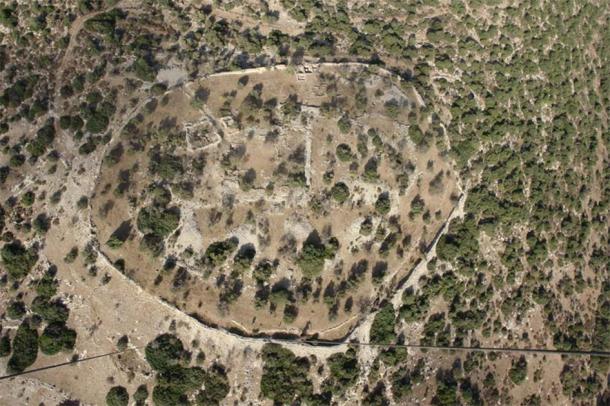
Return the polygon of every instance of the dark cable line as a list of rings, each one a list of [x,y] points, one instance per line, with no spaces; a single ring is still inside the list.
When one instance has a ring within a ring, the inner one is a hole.
[[[23,375],[47,370],[75,364],[83,362],[97,359],[109,356],[117,355],[129,351],[134,350],[139,347],[133,347],[120,351],[116,351],[83,358],[79,358],[68,361],[62,363],[50,365],[7,375],[0,376],[0,381],[3,380]]]
[[[511,353],[538,354],[560,355],[571,356],[583,356],[610,357],[610,352],[605,351],[593,350],[589,351],[585,350],[560,350],[540,348],[499,347],[480,347],[458,346],[425,345],[413,344],[392,344],[349,342],[343,342],[339,343],[331,341],[319,340],[303,340],[299,342],[306,344],[331,346],[339,344],[344,345],[395,348],[407,348],[425,350],[439,350],[454,351],[481,352],[490,353],[488,352]],[[294,342],[294,340],[273,340],[276,341]]]
[[[478,347],[456,346],[427,345],[411,344],[392,344],[372,343],[350,342],[339,342],[310,339],[305,340],[297,339],[281,339],[267,338],[263,340],[270,343],[303,344],[315,346],[327,346],[329,347],[341,345],[367,347],[402,348],[437,351],[452,351],[475,352],[492,353],[490,352],[507,353],[536,354],[572,356],[586,356],[610,358],[610,352],[593,350],[592,351],[580,350],[559,350],[539,348],[495,347]],[[0,381],[31,373],[52,369],[110,356],[116,355],[142,347],[132,347],[121,351],[117,351],[69,361],[61,363],[33,369],[3,376],[0,376]]]

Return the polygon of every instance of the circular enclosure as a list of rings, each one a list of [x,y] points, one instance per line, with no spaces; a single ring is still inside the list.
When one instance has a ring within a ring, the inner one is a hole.
[[[262,69],[212,75],[151,98],[109,147],[97,182],[92,219],[103,250],[112,261],[145,289],[204,321],[250,334],[281,332],[317,334],[332,339],[346,334],[378,299],[412,269],[449,215],[456,192],[456,176],[434,145],[444,132],[422,107],[416,93],[389,72],[359,64],[322,64],[309,66]]]

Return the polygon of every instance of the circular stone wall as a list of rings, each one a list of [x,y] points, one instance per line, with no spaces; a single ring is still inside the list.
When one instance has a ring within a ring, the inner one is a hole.
[[[356,64],[324,64],[305,67],[282,67],[212,75],[152,98],[109,145],[98,179],[92,217],[101,248],[125,273],[153,294],[208,323],[241,330],[248,334],[282,332],[317,334],[328,339],[343,336],[410,271],[448,217],[456,191],[456,179],[449,163],[442,157],[436,145],[443,145],[444,135],[431,116],[423,112],[415,92],[387,72]]]

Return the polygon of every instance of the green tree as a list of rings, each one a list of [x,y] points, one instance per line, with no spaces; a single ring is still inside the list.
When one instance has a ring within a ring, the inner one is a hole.
[[[47,325],[39,339],[39,345],[42,352],[47,355],[53,355],[61,351],[69,351],[73,349],[75,344],[77,335],[74,330],[67,328],[65,324],[56,322]]]
[[[344,202],[348,199],[350,195],[350,191],[347,185],[343,182],[338,182],[333,186],[331,190],[331,194],[334,200],[340,204]]]
[[[129,395],[126,389],[122,386],[114,386],[107,392],[106,399],[106,404],[109,406],[127,406],[129,402]]]
[[[305,358],[298,358],[289,350],[277,344],[266,344],[263,348],[263,372],[260,385],[263,396],[281,404],[292,404],[296,401],[305,399],[313,393],[313,387],[311,382],[308,377],[309,361]]]
[[[12,355],[8,362],[8,369],[10,373],[18,373],[22,372],[36,361],[38,350],[38,334],[35,328],[31,328],[28,320],[24,320],[18,328],[12,343],[13,351]]]
[[[158,336],[145,347],[145,355],[146,359],[153,369],[158,371],[162,371],[175,366],[182,365],[189,360],[189,353],[184,349],[182,341],[177,337],[175,335],[166,333]]]
[[[525,381],[525,379],[527,376],[527,362],[526,357],[522,356],[515,362],[514,360],[509,372],[509,376],[512,382],[517,385]]]
[[[380,344],[388,344],[392,342],[397,338],[394,329],[396,316],[392,303],[387,303],[376,314],[370,329],[370,339],[371,343]]]
[[[5,244],[0,252],[0,256],[2,259],[3,264],[10,277],[14,279],[21,279],[29,273],[31,269],[38,260],[38,256],[33,248],[27,249],[18,240],[8,244]]]

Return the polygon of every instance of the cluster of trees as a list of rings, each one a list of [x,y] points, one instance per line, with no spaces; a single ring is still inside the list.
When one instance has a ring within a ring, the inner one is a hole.
[[[176,207],[161,207],[154,205],[140,209],[137,219],[137,227],[144,235],[142,242],[143,247],[156,256],[161,254],[164,249],[164,240],[178,227],[180,219],[180,210]]]
[[[327,363],[329,371],[329,377],[323,381],[320,393],[315,393],[312,381],[309,376],[309,372],[312,365],[309,359],[302,357],[297,357],[289,350],[277,344],[266,344],[263,348],[263,373],[260,384],[261,392],[265,397],[279,404],[291,404],[295,402],[300,402],[312,405],[326,405],[341,397],[345,391],[355,384],[360,373],[360,369],[356,351],[351,349],[344,353],[337,353],[328,358]]]
[[[562,263],[599,273],[606,265],[608,232],[603,228],[608,205],[608,188],[602,189],[601,198],[594,197],[589,186],[592,178],[608,185],[607,177],[595,170],[596,162],[607,168],[607,156],[599,163],[601,146],[608,141],[602,117],[609,100],[608,65],[598,58],[609,50],[596,33],[604,32],[597,17],[604,14],[603,4],[567,4],[496,7],[493,1],[483,5],[490,16],[483,25],[460,1],[452,1],[450,14],[433,18],[421,18],[428,8],[394,1],[374,6],[350,9],[341,4],[330,7],[314,0],[281,3],[293,18],[306,23],[305,33],[292,38],[276,30],[266,37],[254,30],[240,33],[240,27],[209,16],[209,10],[200,15],[204,28],[185,29],[178,40],[186,46],[181,54],[192,65],[237,43],[238,49],[258,53],[271,48],[282,57],[301,48],[309,55],[332,56],[343,42],[350,44],[350,52],[367,58],[376,53],[408,62],[403,74],[415,84],[429,107],[448,101],[452,120],[446,124],[452,156],[461,170],[482,183],[469,191],[465,220],[455,222],[437,246],[438,257],[456,271],[427,281],[422,291],[404,296],[400,314],[405,321],[426,320],[429,302],[440,296],[450,306],[446,316],[427,317],[426,338],[444,336],[448,319],[452,322],[451,335],[465,336],[464,332],[482,326],[489,335],[491,327],[531,306],[540,305],[559,346],[575,346],[590,341],[596,347],[607,348],[605,302],[598,304],[594,334],[583,334],[578,314],[573,318],[560,306],[547,277],[551,266],[548,253]],[[92,51],[133,52],[135,61],[130,70],[142,81],[154,79],[158,63],[151,57],[162,42],[143,27],[130,26],[125,12],[113,8],[88,19],[81,39]],[[10,77],[0,99],[5,109],[23,107],[24,117],[35,117],[44,108],[43,97],[34,97],[40,79],[30,72]],[[59,127],[77,132],[82,128],[97,135],[105,131],[115,111],[95,94],[88,94],[80,114],[61,117]],[[24,9],[4,5],[0,11],[0,23],[17,33],[28,26],[43,31],[52,23],[51,13],[41,9],[30,18]],[[20,245],[4,244],[1,257],[8,272],[17,279],[27,274],[36,261],[36,254]],[[159,208],[157,213],[147,207],[142,210],[142,228],[151,231],[153,243],[176,228],[176,219]],[[299,262],[303,270],[318,275],[328,254],[326,245],[304,244]],[[502,243],[502,267],[489,266],[478,256],[480,231]],[[25,147],[32,156],[42,156],[53,140],[49,126]],[[445,376],[439,380],[438,403],[455,401],[456,380]],[[172,157],[164,156],[154,173],[167,180],[183,173]],[[167,7],[188,27],[191,18],[173,2],[149,1],[150,7]],[[415,124],[409,130],[409,137],[422,148],[433,141]],[[364,167],[364,179],[377,181],[377,158],[370,158]],[[386,322],[380,317],[374,336],[383,341],[389,336],[389,311]],[[489,301],[490,291],[509,297],[499,314]],[[77,6],[81,13],[99,10],[102,2],[80,0]],[[349,146],[336,149],[339,160],[348,162],[356,156]],[[564,383],[581,382],[573,377],[584,374],[584,370],[572,369],[562,375]],[[305,185],[304,172],[290,172],[289,179],[293,185]],[[380,398],[383,385],[376,385],[365,398],[368,403]],[[10,161],[14,168],[25,162],[24,152],[15,150]],[[269,266],[255,267],[257,281],[269,279]],[[84,76],[75,75],[71,91],[83,92]],[[460,76],[451,84],[435,75],[438,70]],[[80,151],[90,153],[101,139],[90,137]],[[406,18],[391,20],[377,18],[376,13],[390,15],[398,10]],[[211,252],[214,261],[231,256],[234,250]],[[111,67],[103,66],[86,79],[92,83]],[[250,267],[250,255],[239,255],[237,267]],[[340,202],[350,196],[339,186],[332,195]],[[427,35],[423,44],[411,34],[419,27]],[[596,385],[577,384],[589,388],[567,392],[592,394]],[[412,203],[413,215],[425,212],[422,202]],[[33,35],[14,35],[16,41],[38,41]],[[570,281],[563,279],[561,291],[574,294]],[[510,238],[526,228],[527,242]],[[243,55],[237,62],[240,66],[256,63]],[[464,25],[477,33],[476,39],[462,33]],[[0,167],[0,182],[6,179],[11,169]],[[594,90],[591,78],[600,78],[601,91]],[[28,329],[24,327],[19,342],[28,342]],[[465,400],[468,385],[458,384]],[[349,131],[348,117],[338,125]],[[14,305],[10,313],[18,316],[20,306]],[[590,289],[575,277],[575,286]],[[395,105],[388,104],[388,114],[393,115]],[[366,143],[359,143],[358,153],[367,148]],[[69,88],[62,88],[62,95],[69,95]],[[162,13],[149,13],[152,20]],[[256,108],[261,101],[251,100]],[[289,104],[288,114],[296,108]],[[421,4],[436,5],[431,0]]]
[[[11,278],[19,280],[26,276],[31,270],[38,260],[38,255],[34,247],[26,248],[21,241],[17,240],[5,244],[0,251],[0,256],[2,260],[2,264]]]
[[[9,318],[22,321],[11,343],[8,335],[4,335],[0,340],[0,352],[1,356],[11,355],[7,363],[9,371],[16,373],[23,371],[36,361],[39,349],[44,355],[54,355],[62,351],[67,352],[71,351],[74,347],[77,335],[75,331],[65,326],[69,316],[69,308],[59,299],[53,299],[57,292],[58,281],[55,276],[57,271],[52,265],[44,274],[42,278],[35,282],[37,296],[33,300],[29,309],[21,300],[15,300],[10,303],[7,309],[7,314]],[[44,326],[42,333],[38,331]]]
[[[314,277],[320,274],[323,269],[325,260],[333,258],[338,248],[338,240],[332,236],[325,244],[321,239],[318,233],[314,230],[304,242],[300,253],[297,259],[297,264],[300,268],[304,276],[309,277]]]
[[[392,303],[386,303],[377,313],[371,325],[369,334],[370,338],[370,342],[377,344],[388,344],[393,343],[396,339],[395,327],[396,321],[396,315]]]
[[[224,367],[219,364],[214,364],[207,370],[200,367],[188,367],[192,355],[185,349],[181,340],[173,334],[166,333],[158,336],[146,346],[145,351],[146,360],[156,373],[156,384],[152,393],[153,403],[157,406],[167,406],[181,404],[189,404],[188,400],[189,396],[194,396],[196,405],[217,405],[226,397],[230,389],[229,382]]]

